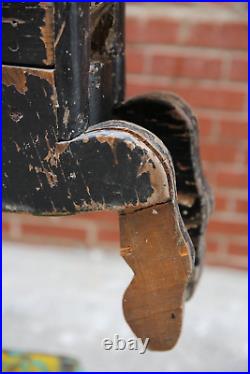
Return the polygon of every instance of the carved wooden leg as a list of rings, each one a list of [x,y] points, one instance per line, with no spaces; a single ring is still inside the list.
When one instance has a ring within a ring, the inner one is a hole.
[[[121,254],[133,271],[135,275],[124,295],[123,302],[124,315],[129,325],[136,335],[144,340],[149,337],[148,348],[154,350],[169,350],[175,345],[180,334],[182,323],[182,315],[185,289],[192,269],[192,264],[189,245],[185,239],[177,221],[178,217],[175,206],[172,201],[129,213],[120,214]]]
[[[134,98],[126,102],[116,109],[115,116],[124,120],[132,121],[156,134],[163,142],[167,147],[172,157],[175,170],[178,200],[179,207],[182,217],[193,243],[195,250],[195,267],[188,286],[187,298],[191,298],[201,273],[204,254],[204,237],[208,218],[212,208],[212,197],[210,189],[203,175],[199,153],[197,120],[188,105],[181,99],[174,94],[164,93],[154,93]]]

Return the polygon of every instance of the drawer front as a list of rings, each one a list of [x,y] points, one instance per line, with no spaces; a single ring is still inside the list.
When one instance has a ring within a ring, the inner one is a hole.
[[[53,3],[40,2],[32,3],[26,2],[18,3],[5,2],[3,6],[2,29],[3,33],[2,50],[2,55],[3,63],[10,64],[39,67],[48,67],[54,65],[54,8]]]
[[[54,78],[54,69],[44,69],[20,67],[8,66],[3,66],[2,72],[3,94],[3,104],[2,108],[3,122],[2,136],[3,140],[2,162],[3,170],[2,186],[3,190],[3,209],[11,211],[18,211],[22,210],[27,212],[33,204],[33,201],[36,197],[46,199],[46,192],[43,188],[43,183],[47,184],[52,188],[55,183],[55,178],[50,166],[50,147],[53,147],[56,141],[57,131],[57,117],[56,113],[57,105]]]

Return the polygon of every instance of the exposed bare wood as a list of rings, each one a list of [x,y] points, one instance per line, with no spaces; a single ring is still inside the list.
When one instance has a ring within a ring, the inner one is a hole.
[[[169,202],[126,214],[120,214],[121,250],[122,256],[134,272],[134,277],[124,295],[123,302],[124,315],[129,325],[136,335],[144,340],[149,337],[149,348],[153,350],[170,350],[176,343],[181,331],[185,288],[192,270],[192,263],[189,244],[180,227],[177,211],[173,203]]]

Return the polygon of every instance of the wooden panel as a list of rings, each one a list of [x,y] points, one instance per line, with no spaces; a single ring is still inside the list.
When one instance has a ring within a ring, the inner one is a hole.
[[[54,63],[54,48],[53,3],[47,3],[43,2],[31,3],[28,2],[18,3],[7,2],[3,4],[3,15],[2,22],[3,42],[2,46],[3,62],[7,64],[14,64],[29,65],[37,67],[48,66],[52,66]]]

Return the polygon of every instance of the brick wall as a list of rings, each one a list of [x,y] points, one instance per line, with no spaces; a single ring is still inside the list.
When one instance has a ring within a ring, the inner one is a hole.
[[[216,201],[216,209],[210,223],[207,238],[208,254],[206,260],[211,263],[246,268],[247,262],[247,130],[247,3],[131,3],[127,5],[127,97],[150,91],[167,90],[179,94],[190,104],[197,115],[200,123],[201,151],[204,166],[207,177],[214,190]],[[66,246],[83,245],[92,246],[118,247],[119,236],[117,218],[115,214],[108,212],[84,214],[80,216],[68,217],[40,218],[27,215],[4,215],[3,224],[4,239]]]

